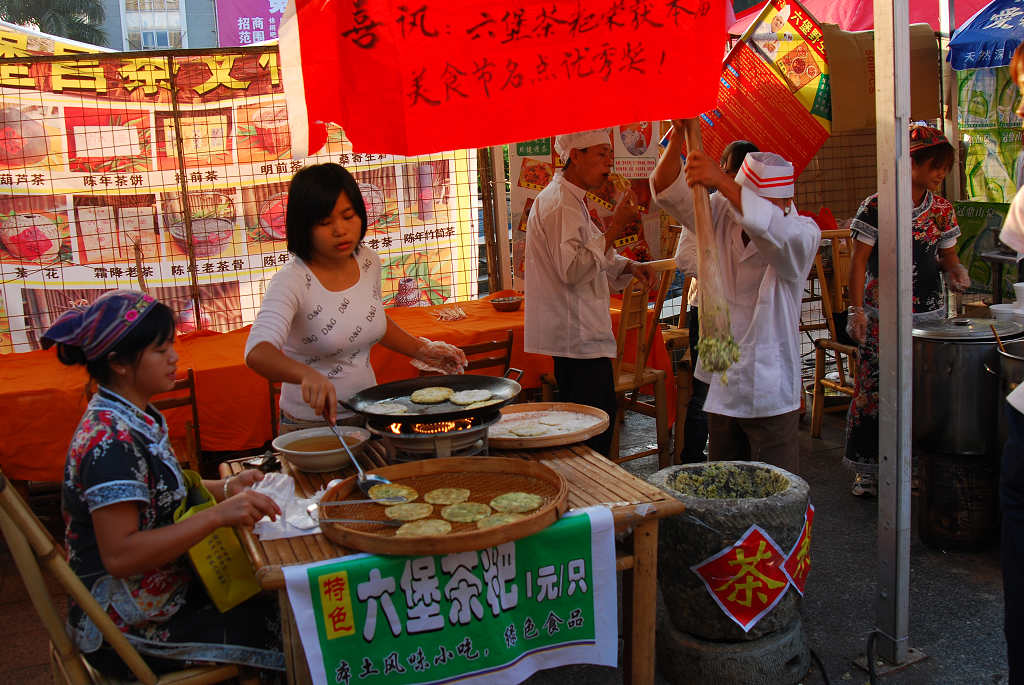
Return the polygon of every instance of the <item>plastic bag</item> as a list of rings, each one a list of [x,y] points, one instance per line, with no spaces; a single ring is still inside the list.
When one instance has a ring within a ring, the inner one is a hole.
[[[261,588],[246,554],[234,530],[229,527],[220,527],[189,549],[188,556],[212,601],[220,612],[225,612],[260,592]],[[203,484],[199,474],[190,470],[183,470],[187,495],[174,514],[174,521],[178,522],[215,505],[217,501]]]
[[[709,230],[705,236],[697,231],[697,278],[699,285],[699,326],[700,336],[697,350],[700,363],[710,373],[721,373],[722,384],[727,384],[726,370],[739,359],[740,349],[732,334],[731,329],[728,304],[723,295],[721,270],[716,242]]]

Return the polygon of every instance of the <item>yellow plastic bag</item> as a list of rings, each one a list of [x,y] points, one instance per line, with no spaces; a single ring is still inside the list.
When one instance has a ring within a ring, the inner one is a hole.
[[[234,530],[229,527],[220,527],[189,549],[188,555],[209,596],[221,613],[225,612],[260,592],[261,588],[246,554]],[[215,505],[217,501],[203,484],[199,474],[190,470],[183,470],[188,495],[174,513],[174,521],[178,522]]]

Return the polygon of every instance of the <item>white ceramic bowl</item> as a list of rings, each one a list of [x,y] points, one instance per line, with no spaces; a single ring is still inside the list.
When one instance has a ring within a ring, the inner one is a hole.
[[[998,320],[1009,320],[1018,322],[1024,324],[1024,309],[1017,308],[1017,303],[1003,303],[999,304],[993,304],[989,306],[991,312],[993,317]]]
[[[1013,285],[1015,292],[1016,302],[1019,303],[1024,304],[1024,282],[1013,283]]]
[[[295,443],[306,438],[329,437],[335,438],[334,434],[329,427],[323,426],[295,431],[280,435],[272,441],[272,445],[284,458],[301,471],[318,473],[337,470],[350,461],[343,447],[335,441],[338,448],[315,452],[297,451],[290,447]],[[366,429],[353,426],[338,426],[339,431],[344,435],[351,451],[357,456],[371,435]]]

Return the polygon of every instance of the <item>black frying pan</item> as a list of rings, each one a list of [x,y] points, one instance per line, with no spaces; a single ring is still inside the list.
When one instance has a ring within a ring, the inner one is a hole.
[[[382,384],[360,391],[341,404],[356,413],[371,419],[400,422],[419,417],[432,421],[444,421],[481,416],[493,413],[517,397],[521,390],[520,384],[510,378],[471,374],[457,375],[425,376]],[[416,404],[408,398],[416,390],[434,386],[448,387],[457,392],[463,390],[489,390],[492,394],[491,399],[500,399],[500,401],[473,409],[451,403],[447,401],[435,404]],[[375,405],[381,402],[394,402],[406,406],[410,411],[400,414],[387,414],[373,410]]]

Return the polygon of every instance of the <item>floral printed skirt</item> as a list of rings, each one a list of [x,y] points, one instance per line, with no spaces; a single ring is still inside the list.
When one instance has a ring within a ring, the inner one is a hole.
[[[224,613],[218,611],[199,582],[193,582],[185,603],[168,621],[160,623],[151,622],[134,628],[125,635],[155,672],[165,672],[184,668],[189,665],[209,662],[237,664],[261,669],[284,670],[285,664],[281,648],[279,611],[274,594],[260,594]],[[131,674],[109,644],[105,642],[99,650],[85,655],[92,665],[109,677],[130,678]]]
[[[878,413],[879,399],[878,392],[879,372],[878,345],[879,325],[878,319],[869,316],[865,340],[859,347],[859,359],[856,372],[855,385],[855,393],[850,403],[847,416],[844,464],[860,473],[876,474],[878,470],[878,448],[879,434]]]

